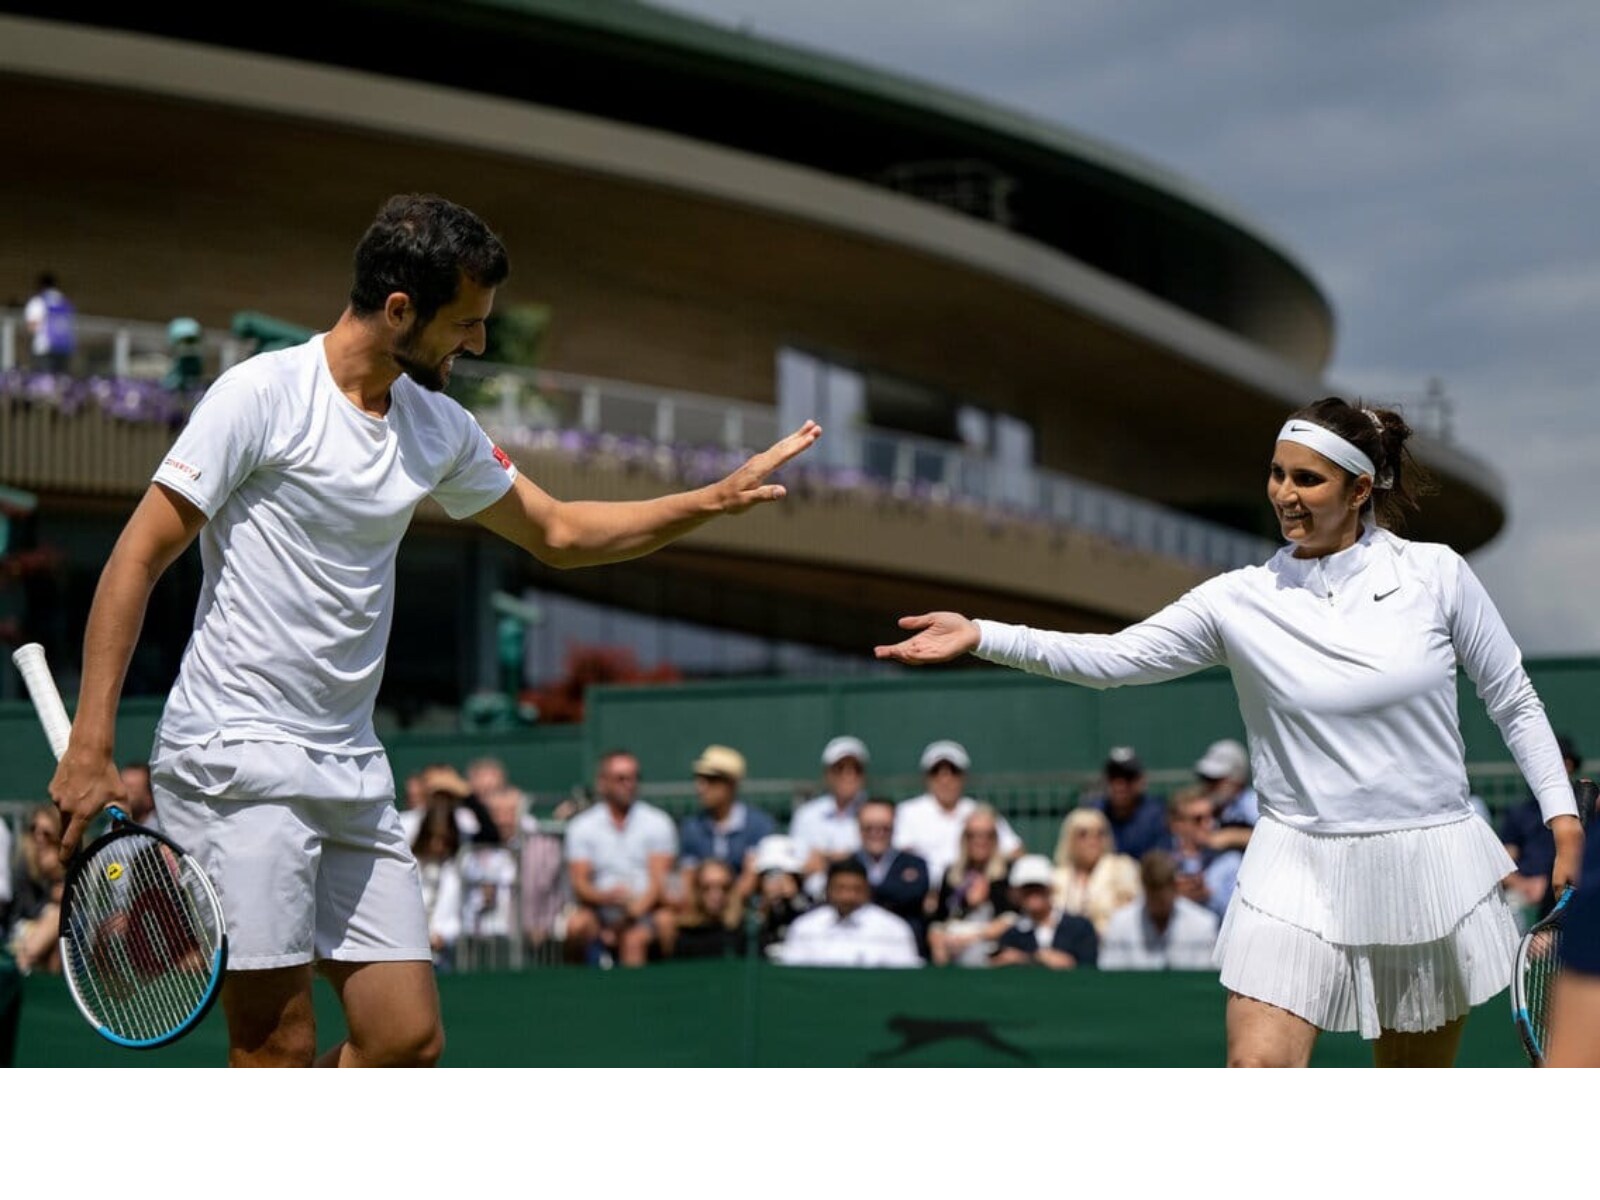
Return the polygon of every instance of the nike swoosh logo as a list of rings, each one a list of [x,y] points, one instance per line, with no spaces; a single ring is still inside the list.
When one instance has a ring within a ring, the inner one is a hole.
[[[1380,602],[1399,590],[1398,585],[1387,592],[1374,594],[1374,602]]]
[[[1300,423],[1291,423],[1289,426],[1289,432],[1303,432],[1310,431],[1313,427]]]

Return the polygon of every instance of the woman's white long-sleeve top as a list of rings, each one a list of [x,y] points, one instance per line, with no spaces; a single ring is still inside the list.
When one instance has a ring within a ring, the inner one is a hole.
[[[1262,565],[1239,569],[1210,579],[1146,620],[1112,635],[1066,634],[979,620],[978,657],[1095,688],[1162,681],[1221,664],[1232,673],[1249,740],[1254,783],[1263,811],[1307,832],[1356,833],[1423,827],[1460,819],[1471,812],[1457,707],[1456,668],[1464,668],[1539,802],[1545,820],[1577,809],[1550,723],[1500,615],[1464,559],[1445,545],[1410,542],[1369,525],[1351,548],[1320,558],[1298,559],[1287,546]]]

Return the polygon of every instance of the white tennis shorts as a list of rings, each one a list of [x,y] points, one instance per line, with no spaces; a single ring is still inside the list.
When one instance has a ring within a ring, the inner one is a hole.
[[[216,885],[228,925],[230,970],[255,970],[300,965],[320,958],[357,962],[432,959],[418,871],[394,803],[392,776],[385,754],[335,756],[286,743],[213,740],[198,746],[157,745],[152,761],[151,781],[161,830],[196,857]]]

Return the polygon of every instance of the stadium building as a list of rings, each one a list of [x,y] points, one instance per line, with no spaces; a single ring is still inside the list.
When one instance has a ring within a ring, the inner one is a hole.
[[[384,704],[400,722],[498,683],[505,596],[537,605],[524,653],[530,683],[555,678],[569,643],[612,644],[691,676],[865,671],[899,613],[943,607],[1085,631],[1119,628],[1218,570],[1264,558],[1276,537],[1263,494],[1267,442],[1287,411],[1322,395],[1336,327],[1326,296],[1292,254],[1221,202],[1162,169],[1060,128],[927,84],[632,3],[565,0],[278,3],[246,20],[226,8],[0,4],[0,97],[14,127],[0,193],[0,483],[16,491],[10,548],[35,564],[0,600],[13,635],[43,641],[69,678],[98,569],[180,417],[135,387],[172,317],[198,320],[211,372],[249,351],[273,324],[326,329],[341,310],[353,244],[385,196],[436,190],[478,211],[506,240],[514,270],[498,301],[506,365],[459,366],[460,395],[532,478],[560,498],[643,496],[707,479],[808,416],[827,431],[780,506],[712,526],[644,562],[584,572],[549,572],[478,530],[424,510],[405,548]],[[1424,440],[1418,454],[1443,487],[1411,534],[1471,551],[1493,539],[1506,515],[1494,473],[1443,442]],[[62,398],[30,377],[18,311],[41,270],[54,272],[82,315],[77,375],[122,381]],[[164,691],[186,639],[199,563],[186,560],[162,583],[130,687]]]

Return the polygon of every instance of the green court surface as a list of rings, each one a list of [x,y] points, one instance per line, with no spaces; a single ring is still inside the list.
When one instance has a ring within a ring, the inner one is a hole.
[[[668,963],[633,972],[579,968],[441,976],[440,984],[447,1034],[444,1067],[662,1067],[1043,1066],[1066,1067],[1218,1067],[1224,1064],[1223,993],[1214,974],[1053,973],[1034,969],[877,971],[797,969],[737,961]],[[35,976],[26,979],[15,1063],[18,1067],[81,1066],[189,1067],[223,1065],[227,1053],[220,1008],[183,1042],[149,1052],[118,1049],[93,1034],[79,1016],[61,979]],[[1460,1066],[1517,1067],[1524,1065],[1504,993],[1474,1011],[1466,1030]],[[1370,1067],[1370,1048],[1352,1033],[1320,1038],[1313,1067]],[[330,989],[318,983],[317,1004],[323,1047],[342,1036],[342,1021]]]

